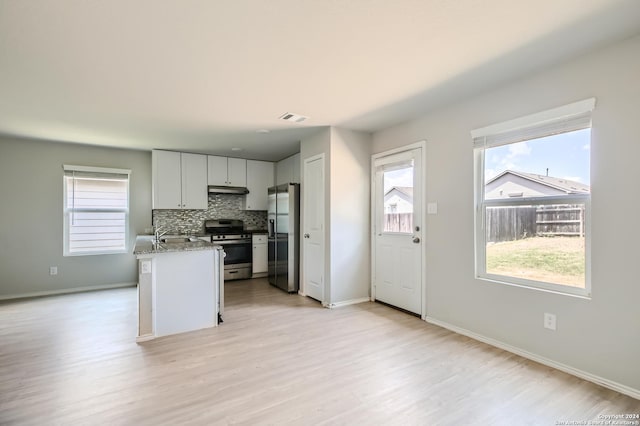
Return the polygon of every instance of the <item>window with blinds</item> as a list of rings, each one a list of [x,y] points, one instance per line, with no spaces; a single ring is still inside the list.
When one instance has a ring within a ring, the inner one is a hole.
[[[129,208],[129,170],[64,165],[64,256],[122,253],[127,252],[127,243]]]
[[[590,297],[589,261],[590,233],[590,167],[591,115],[596,103],[593,98],[472,131],[475,154],[475,207],[476,277],[497,282]]]

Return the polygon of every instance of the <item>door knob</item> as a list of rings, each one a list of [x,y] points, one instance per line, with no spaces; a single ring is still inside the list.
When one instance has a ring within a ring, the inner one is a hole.
[[[412,242],[416,244],[420,243],[420,238],[418,237],[414,237],[412,241]]]
[[[310,238],[310,235],[307,233],[305,233],[304,236],[304,238]]]

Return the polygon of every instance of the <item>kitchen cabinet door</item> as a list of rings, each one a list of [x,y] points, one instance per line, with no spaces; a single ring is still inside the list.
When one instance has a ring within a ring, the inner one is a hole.
[[[276,185],[281,185],[290,182],[292,174],[291,173],[291,163],[290,156],[276,163]]]
[[[152,177],[153,209],[206,209],[208,200],[206,155],[182,153],[169,151],[152,150]]]
[[[208,156],[207,160],[208,176],[208,184],[218,186],[226,186],[247,187],[247,160],[245,159],[232,158],[217,156]]]
[[[264,211],[268,209],[267,199],[268,193],[268,188],[274,185],[274,163],[262,161],[247,160],[247,187],[250,191],[245,197],[245,210],[253,210]]]
[[[229,186],[242,187],[247,187],[247,159],[228,158],[227,169],[227,183]]]
[[[152,150],[152,179],[153,209],[182,209],[181,167],[181,154],[177,152]]]
[[[207,209],[208,205],[207,178],[207,155],[183,153],[181,154],[182,182],[182,208],[187,209]]]
[[[228,168],[227,163],[227,157],[213,156],[207,156],[208,180],[208,185],[224,186],[228,186],[227,172]]]
[[[253,234],[253,247],[252,272],[253,276],[264,276],[268,271],[268,263],[267,238],[266,234]]]
[[[276,185],[280,185],[290,183],[300,183],[300,155],[299,153],[292,156],[286,158],[276,163]]]
[[[291,183],[300,183],[301,179],[300,178],[300,153],[290,156],[291,160]]]

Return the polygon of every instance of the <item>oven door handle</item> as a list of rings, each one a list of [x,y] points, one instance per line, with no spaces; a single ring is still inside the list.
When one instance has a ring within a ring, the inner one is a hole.
[[[251,245],[251,240],[212,240],[212,243],[218,245],[229,245],[233,244],[237,245],[246,244]]]

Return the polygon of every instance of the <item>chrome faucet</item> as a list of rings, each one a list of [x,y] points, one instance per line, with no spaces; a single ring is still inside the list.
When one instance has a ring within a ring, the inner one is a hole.
[[[155,233],[154,231],[155,237],[155,242],[158,243],[160,242],[160,238],[166,234],[167,234],[167,231],[162,229],[161,227],[155,227]]]

